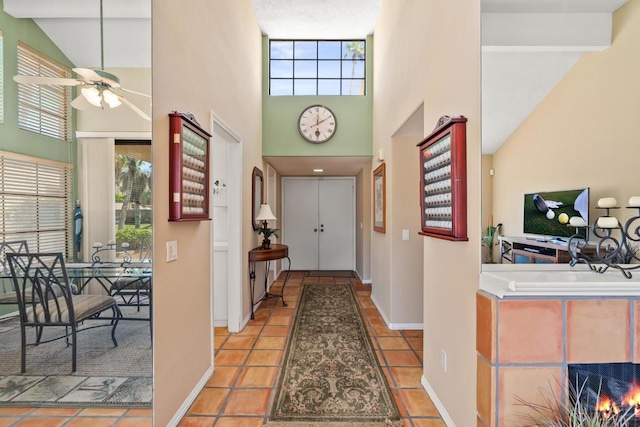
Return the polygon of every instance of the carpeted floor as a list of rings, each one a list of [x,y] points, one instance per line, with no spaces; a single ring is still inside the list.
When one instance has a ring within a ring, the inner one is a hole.
[[[136,405],[150,406],[152,395],[152,351],[148,321],[120,321],[116,329],[117,347],[112,344],[110,326],[78,332],[78,347],[77,372],[71,373],[71,347],[67,347],[64,339],[27,348],[27,373],[20,374],[21,355],[19,319],[13,318],[0,323],[0,406],[17,405],[29,405],[50,406],[75,404],[95,406]],[[133,317],[149,317],[145,307],[138,313],[134,308],[126,307],[123,314]],[[45,328],[42,340],[60,335],[64,328]],[[27,331],[27,341],[34,342],[35,329],[30,327]],[[87,321],[84,326],[89,326],[99,321]]]
[[[338,426],[342,425],[357,426],[402,426],[402,419],[380,366],[357,306],[356,298],[350,284],[304,284],[294,323],[268,426]]]

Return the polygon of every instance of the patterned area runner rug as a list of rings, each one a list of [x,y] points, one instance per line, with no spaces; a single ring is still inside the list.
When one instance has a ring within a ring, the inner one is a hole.
[[[356,296],[351,285],[304,284],[272,410],[267,425],[271,427],[314,426],[402,426],[402,419],[384,375],[379,364],[372,344],[358,309]]]
[[[352,277],[356,277],[353,271],[341,270],[332,270],[324,271],[317,270],[313,271],[308,271],[306,275],[309,277],[346,277],[350,278]]]

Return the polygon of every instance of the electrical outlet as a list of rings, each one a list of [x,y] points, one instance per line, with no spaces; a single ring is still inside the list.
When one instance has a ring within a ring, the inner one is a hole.
[[[410,240],[409,239],[409,230],[407,229],[403,229],[402,232],[402,239],[406,241]]]
[[[168,241],[170,242],[166,242],[166,261],[169,262],[174,261],[178,259],[178,248],[177,241]]]
[[[447,370],[447,353],[442,349],[441,348],[440,360],[441,366],[444,372],[448,371]]]

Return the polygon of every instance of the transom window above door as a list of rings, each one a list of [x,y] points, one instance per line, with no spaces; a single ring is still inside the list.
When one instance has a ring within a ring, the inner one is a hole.
[[[271,96],[312,95],[365,95],[366,79],[366,45],[365,40],[271,40],[269,48],[269,92]]]

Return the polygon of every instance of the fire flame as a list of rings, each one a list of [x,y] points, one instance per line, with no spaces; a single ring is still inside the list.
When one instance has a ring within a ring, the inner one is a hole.
[[[613,415],[620,413],[620,409],[617,405],[612,399],[605,395],[603,395],[600,399],[596,405],[596,410],[602,414],[605,419]]]
[[[627,404],[629,407],[634,409],[634,415],[640,418],[640,386],[637,384],[632,384],[632,385],[628,393],[624,396],[622,400],[623,404]]]

